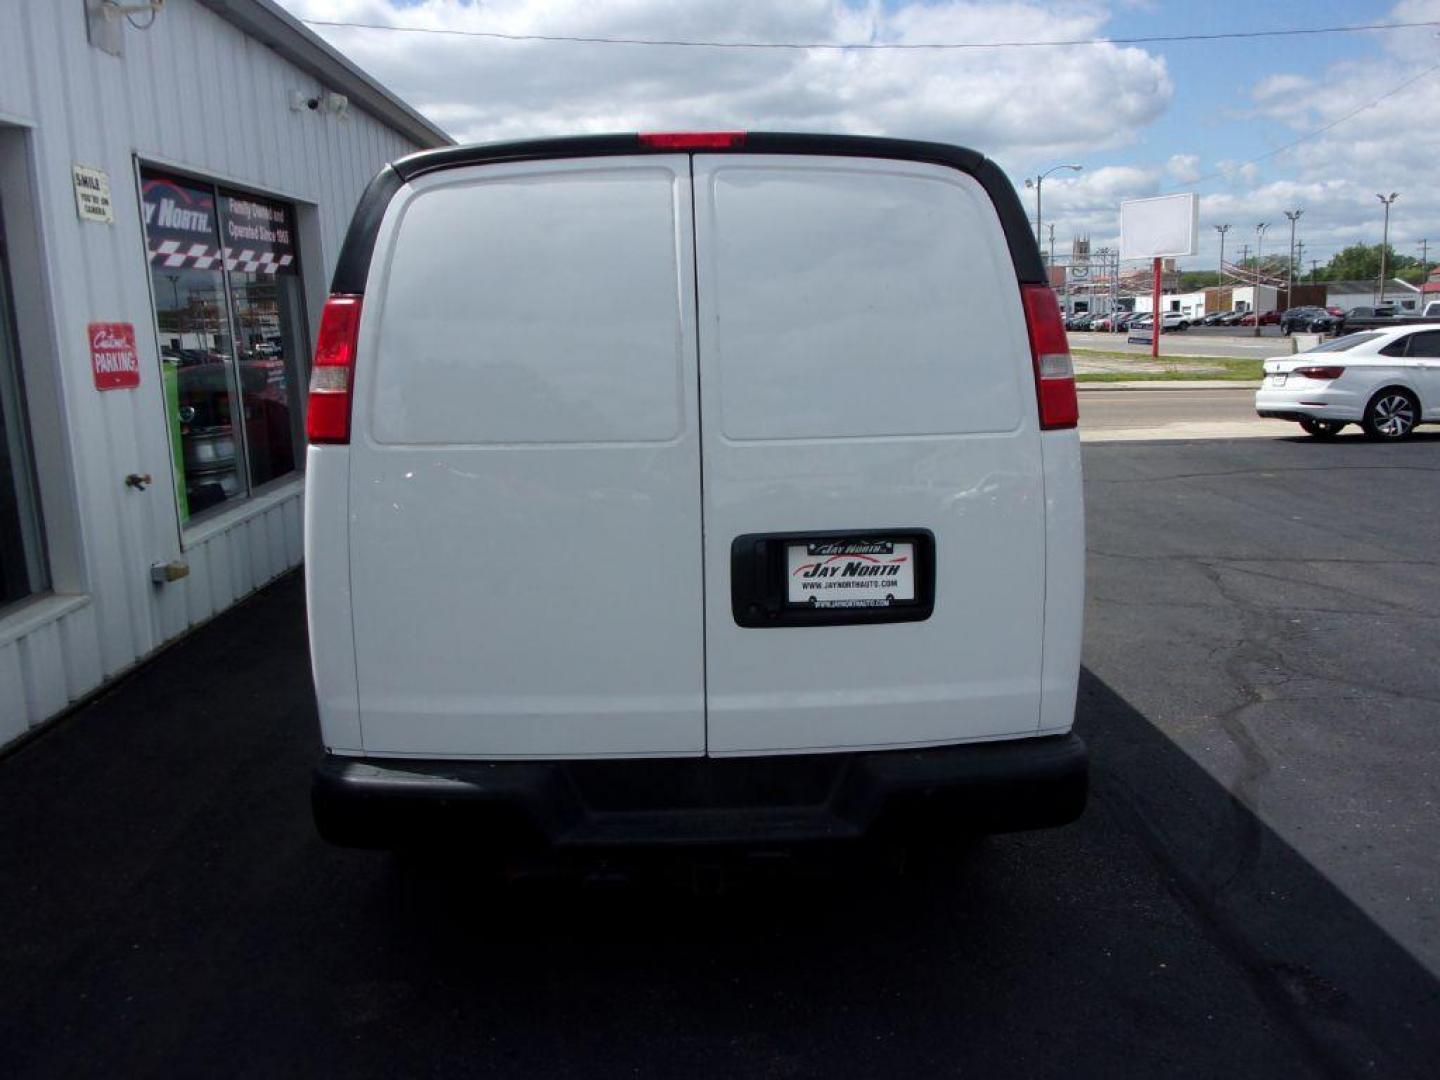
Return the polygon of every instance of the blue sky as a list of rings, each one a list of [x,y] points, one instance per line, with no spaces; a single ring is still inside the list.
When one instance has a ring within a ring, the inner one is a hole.
[[[1145,49],[1164,58],[1177,92],[1163,120],[1145,130],[1143,140],[1127,159],[1132,162],[1161,165],[1175,152],[1197,153],[1205,160],[1250,159],[1294,138],[1297,132],[1277,124],[1239,122],[1251,106],[1249,88],[1261,78],[1275,73],[1318,71],[1340,60],[1381,59],[1384,33],[1375,32],[1148,45]],[[1212,0],[1207,3],[1165,3],[1119,10],[1106,26],[1112,35],[1128,37],[1188,33],[1217,33],[1290,27],[1354,25],[1387,21],[1383,4],[1350,0],[1305,0],[1295,3],[1265,3]]]
[[[1058,250],[1080,233],[1103,245],[1116,239],[1118,200],[1170,190],[1196,190],[1201,196],[1201,245],[1192,265],[1215,265],[1215,222],[1232,223],[1227,256],[1269,220],[1268,243],[1288,242],[1284,209],[1303,208],[1301,238],[1321,261],[1349,242],[1378,242],[1381,216],[1376,191],[1401,191],[1392,215],[1392,242],[1414,255],[1423,236],[1440,242],[1440,185],[1433,180],[1440,153],[1440,71],[1315,139],[1248,168],[1241,164],[1315,130],[1440,62],[1440,36],[1428,29],[1148,45],[867,53],[716,50],[519,42],[320,27],[325,38],[463,142],[589,131],[729,127],[886,133],[959,142],[991,154],[1016,181],[1061,161],[1080,161],[1083,173],[1054,175],[1045,185],[1046,220],[1055,222]],[[599,0],[280,0],[299,17],[513,33],[772,41],[989,41],[1137,37],[1440,19],[1440,0],[1186,0]]]

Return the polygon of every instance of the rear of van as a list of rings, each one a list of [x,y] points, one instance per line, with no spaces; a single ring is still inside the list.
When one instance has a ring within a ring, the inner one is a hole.
[[[977,153],[939,144],[839,136],[710,133],[592,137],[426,151],[387,166],[366,191],[347,236],[321,326],[312,376],[306,504],[307,593],[313,668],[325,751],[312,794],[321,833],[337,843],[382,847],[458,826],[483,843],[591,847],[663,844],[765,844],[853,838],[884,830],[996,831],[1064,824],[1084,809],[1088,761],[1074,722],[1083,601],[1083,513],[1074,382],[1061,317],[1020,204],[1000,169]]]

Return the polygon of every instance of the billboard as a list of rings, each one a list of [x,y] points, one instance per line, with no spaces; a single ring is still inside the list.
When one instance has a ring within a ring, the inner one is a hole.
[[[1121,259],[1147,259],[1192,255],[1196,253],[1196,239],[1198,228],[1198,200],[1194,192],[1121,201]]]

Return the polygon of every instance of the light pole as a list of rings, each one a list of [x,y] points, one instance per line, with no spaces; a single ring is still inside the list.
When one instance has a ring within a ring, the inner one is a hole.
[[[1034,178],[1026,178],[1024,185],[1028,188],[1034,187],[1036,194],[1036,233],[1037,245],[1043,245],[1042,232],[1042,190],[1043,180],[1051,174],[1061,169],[1076,171],[1082,170],[1083,166],[1079,164],[1060,164],[1049,169]]]
[[[1378,303],[1383,306],[1385,299],[1385,292],[1387,268],[1388,242],[1388,222],[1391,204],[1398,197],[1398,193],[1393,192],[1387,197],[1377,193],[1376,197],[1384,204],[1384,227],[1382,241],[1379,297]]]
[[[1290,223],[1290,249],[1287,264],[1287,307],[1294,307],[1293,292],[1295,261],[1296,226],[1298,219],[1303,215],[1303,209],[1298,209],[1284,212]]]
[[[1256,231],[1257,235],[1254,300],[1253,309],[1255,316],[1254,336],[1260,337],[1260,302],[1261,272],[1263,248],[1263,234],[1268,227],[1268,223],[1257,223]]]
[[[1428,280],[1429,275],[1428,260],[1428,239],[1422,239],[1419,243],[1422,249],[1422,270],[1421,279],[1422,287]]]
[[[1048,265],[1053,267],[1054,261],[1054,235],[1055,225],[1052,223],[1047,226],[1048,232],[1049,254],[1049,260]]]
[[[1220,235],[1220,245],[1219,268],[1217,275],[1217,288],[1223,286],[1224,268],[1224,257],[1225,237],[1231,226],[1231,224],[1215,225],[1214,227]]]

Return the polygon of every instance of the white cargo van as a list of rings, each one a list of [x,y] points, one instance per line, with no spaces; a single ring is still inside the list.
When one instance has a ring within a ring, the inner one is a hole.
[[[384,169],[365,192],[344,244],[320,330],[311,385],[305,535],[310,642],[325,753],[312,790],[320,832],[337,843],[383,846],[458,825],[483,844],[532,843],[566,847],[686,843],[763,844],[846,838],[909,828],[992,831],[1064,824],[1082,812],[1087,790],[1086,747],[1073,733],[1083,606],[1083,514],[1075,387],[1060,313],[1017,196],[997,166],[976,152],[939,144],[857,137],[730,133],[595,136],[417,153]]]

